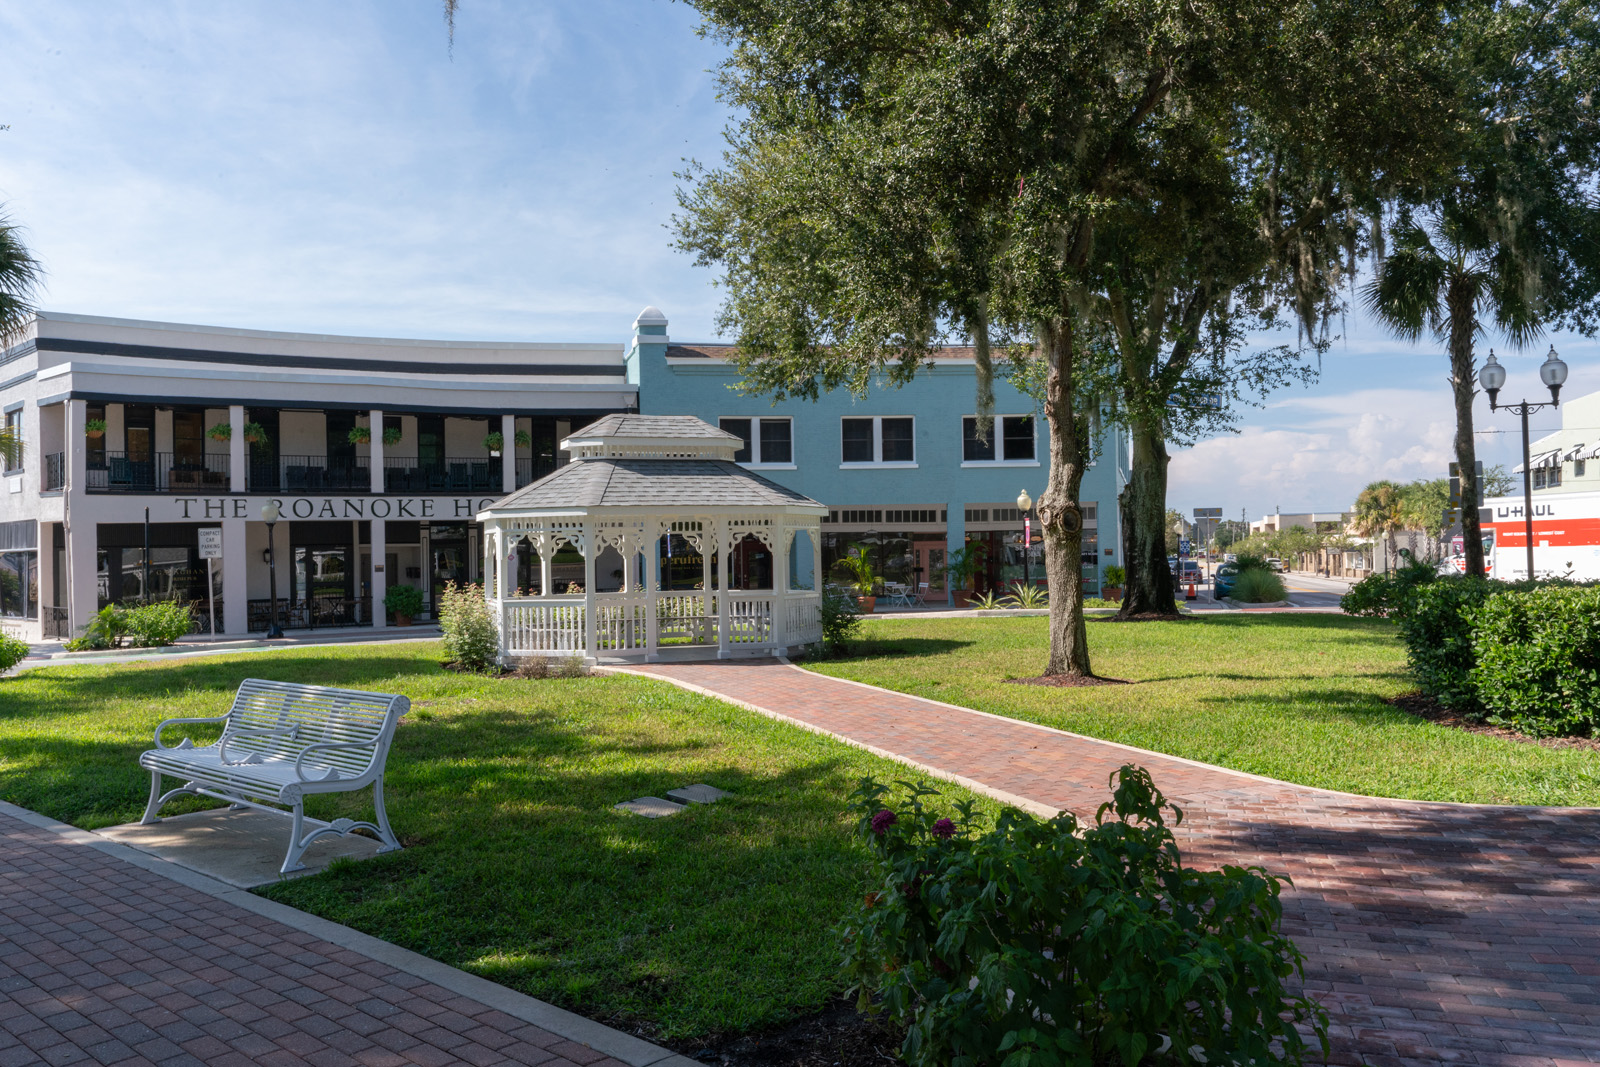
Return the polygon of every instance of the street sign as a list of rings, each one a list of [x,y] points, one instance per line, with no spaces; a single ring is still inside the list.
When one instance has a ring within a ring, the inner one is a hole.
[[[1192,542],[1187,539],[1180,539],[1179,544],[1179,555],[1184,556],[1190,554],[1192,550]]]
[[[218,527],[202,527],[197,531],[199,539],[199,559],[222,559],[222,529]]]
[[[1209,518],[1222,518],[1222,508],[1194,508],[1194,518],[1198,519]]]

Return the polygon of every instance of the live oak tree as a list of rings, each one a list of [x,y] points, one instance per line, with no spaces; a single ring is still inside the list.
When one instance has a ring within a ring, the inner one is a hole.
[[[907,380],[930,353],[949,340],[970,339],[977,352],[982,409],[991,347],[1014,364],[1038,361],[1050,436],[1050,482],[1039,504],[1053,601],[1048,674],[1089,674],[1078,577],[1082,519],[1076,503],[1094,415],[1110,408],[1154,423],[1163,437],[1174,397],[1194,407],[1215,403],[1217,381],[1194,354],[1236,349],[1241,285],[1288,290],[1298,312],[1325,307],[1327,232],[1354,254],[1342,215],[1355,192],[1330,199],[1340,179],[1330,161],[1365,177],[1383,150],[1401,148],[1395,117],[1409,118],[1410,145],[1427,146],[1433,79],[1417,73],[1436,11],[1426,5],[1375,0],[1217,8],[1168,0],[888,0],[697,0],[709,33],[731,46],[721,73],[724,96],[739,113],[720,167],[686,173],[678,225],[680,245],[721,272],[727,295],[720,324],[734,335],[747,386],[779,397]],[[1165,455],[1156,456],[1161,480],[1144,498],[1164,511]],[[1126,384],[1157,364],[1149,388]],[[1127,359],[1130,335],[1149,358]]]
[[[1412,341],[1429,331],[1447,345],[1456,421],[1454,448],[1464,501],[1479,499],[1472,411],[1475,394],[1475,341],[1490,322],[1517,347],[1535,339],[1549,322],[1594,332],[1600,280],[1600,117],[1594,97],[1600,86],[1600,5],[1590,0],[1540,0],[1534,3],[1489,3],[1452,24],[1462,105],[1456,110],[1460,149],[1444,168],[1401,196],[1391,221],[1393,253],[1380,259],[1365,293],[1367,307],[1397,334]],[[1467,574],[1483,574],[1485,563],[1477,508],[1467,505],[1461,512]]]

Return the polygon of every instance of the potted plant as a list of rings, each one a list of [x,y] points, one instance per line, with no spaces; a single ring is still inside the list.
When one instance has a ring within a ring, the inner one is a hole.
[[[1123,595],[1123,588],[1126,577],[1125,567],[1111,563],[1104,568],[1102,574],[1102,598],[1109,600],[1121,601]]]
[[[985,567],[985,544],[980,541],[967,543],[963,548],[950,553],[947,559],[946,571],[949,576],[952,592],[965,594],[970,602],[975,578]]]
[[[498,431],[494,431],[487,434],[483,442],[485,448],[491,456],[499,456],[503,447],[504,439],[503,434]]]
[[[532,444],[532,440],[531,433],[526,430],[517,430],[514,435],[514,446],[521,448],[531,448]]]
[[[354,426],[347,434],[347,441],[352,444],[369,444],[371,440],[371,428],[366,426]]]
[[[421,591],[411,586],[399,585],[388,588],[384,598],[384,607],[394,614],[396,626],[410,626],[415,616],[421,613],[423,606],[423,599]]]
[[[255,422],[249,422],[243,428],[243,437],[246,442],[253,445],[262,445],[268,442],[268,436],[263,426]]]
[[[847,583],[855,590],[858,607],[861,614],[869,614],[874,612],[876,599],[874,592],[878,577],[873,570],[870,558],[865,549],[858,545],[853,547],[848,555],[840,559],[837,565],[846,575]]]
[[[386,427],[382,432],[382,442],[387,447],[391,447],[399,444],[402,438],[402,431],[400,427]]]
[[[102,419],[87,419],[85,425],[85,429],[86,437],[93,439],[99,439],[106,433],[106,422]]]

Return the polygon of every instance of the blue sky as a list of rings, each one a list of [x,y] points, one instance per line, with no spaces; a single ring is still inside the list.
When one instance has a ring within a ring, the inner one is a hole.
[[[645,303],[665,309],[675,339],[710,339],[718,298],[712,277],[672,249],[666,226],[674,205],[674,174],[686,157],[715,160],[727,118],[709,73],[720,53],[696,35],[693,10],[661,0],[559,4],[462,0],[451,56],[438,0],[314,3],[0,3],[0,126],[0,195],[50,272],[42,306],[61,311],[297,331],[514,340],[621,340]],[[1222,506],[1229,515],[1343,507],[1367,480],[1439,476],[1450,458],[1453,415],[1439,346],[1397,343],[1354,314],[1316,386],[1282,391],[1244,414],[1241,431],[1176,454],[1171,473],[1173,507]],[[1573,370],[1569,395],[1600,390],[1600,347],[1579,338],[1555,338]],[[1510,391],[1535,389],[1543,344],[1509,360]],[[1506,461],[1521,449],[1514,433],[1479,434],[1485,461]],[[1515,421],[1480,404],[1481,430],[1516,430]]]

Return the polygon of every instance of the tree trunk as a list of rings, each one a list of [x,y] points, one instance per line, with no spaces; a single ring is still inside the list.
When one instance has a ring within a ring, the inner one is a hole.
[[[1125,531],[1127,584],[1118,618],[1146,615],[1178,615],[1173,578],[1167,562],[1166,529],[1166,501],[1168,457],[1162,426],[1147,419],[1135,419],[1131,421],[1132,452],[1128,485],[1124,491],[1125,504],[1121,516]]]
[[[1475,444],[1473,428],[1473,404],[1475,393],[1473,339],[1475,331],[1475,291],[1470,282],[1458,276],[1452,279],[1447,296],[1451,323],[1450,340],[1451,377],[1456,413],[1455,451],[1459,477],[1461,520],[1465,557],[1465,574],[1482,575],[1486,571],[1478,512],[1479,490],[1476,475]]]
[[[1050,465],[1047,486],[1038,503],[1050,597],[1050,650],[1045,676],[1092,676],[1085,625],[1081,573],[1082,517],[1078,502],[1083,470],[1083,423],[1074,407],[1074,337],[1071,318],[1063,318],[1041,325],[1040,338],[1048,364],[1044,406],[1050,442]]]

